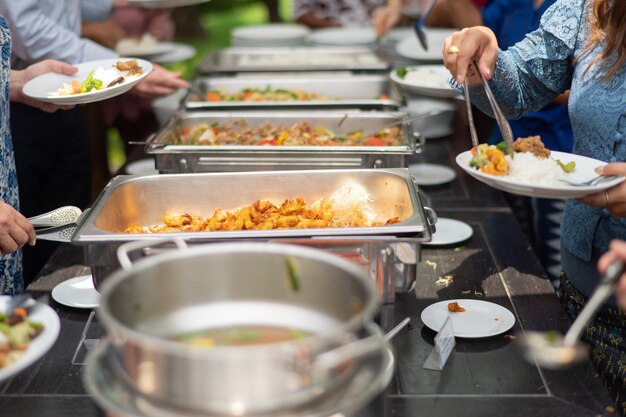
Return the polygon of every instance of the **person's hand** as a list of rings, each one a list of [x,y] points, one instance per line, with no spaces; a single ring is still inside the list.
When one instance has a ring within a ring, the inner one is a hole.
[[[160,66],[155,64],[152,72],[135,87],[131,91],[138,96],[151,99],[172,94],[180,89],[188,87],[188,83],[184,80],[180,78],[181,74],[176,72],[171,72]]]
[[[617,217],[626,217],[626,182],[623,182],[607,190],[586,196],[577,200],[582,203],[597,208],[606,208],[611,215]],[[596,172],[601,175],[605,176],[609,175],[626,176],[626,163],[622,162],[611,163],[597,169]]]
[[[130,2],[129,4],[128,0],[112,0],[112,7],[115,8],[121,8],[130,7]]]
[[[401,17],[401,6],[395,2],[382,7],[375,9],[372,15],[372,24],[374,27],[377,37],[379,38],[389,31],[394,26],[398,23]]]
[[[107,20],[102,22],[84,23],[81,28],[82,37],[90,39],[99,44],[114,50],[118,42],[126,37],[125,31],[111,20]]]
[[[0,253],[5,254],[11,253],[17,250],[27,243],[33,247],[37,239],[33,225],[20,213],[10,205],[0,201]]]
[[[16,102],[26,104],[40,109],[46,112],[54,112],[60,109],[69,109],[74,106],[61,105],[57,105],[50,103],[45,103],[31,98],[23,94],[23,86],[32,79],[46,73],[53,72],[68,75],[73,75],[79,70],[71,65],[60,61],[50,60],[45,60],[30,66],[23,70],[12,70],[10,78],[10,100]]]
[[[467,77],[476,76],[473,66],[471,69],[472,60],[476,60],[481,72],[486,79],[490,79],[494,73],[496,60],[498,53],[498,44],[494,33],[486,27],[480,26],[467,28],[455,33],[446,39],[442,52],[444,60],[444,64],[459,84],[462,85]],[[472,80],[467,80],[473,84],[481,82],[477,76]]]
[[[598,270],[602,276],[605,274],[610,266],[616,261],[620,261],[626,263],[626,242],[619,240],[613,240],[609,246],[609,251],[604,254],[598,261]],[[620,277],[619,277],[615,285],[615,295],[618,306],[622,310],[626,310],[626,272]]]

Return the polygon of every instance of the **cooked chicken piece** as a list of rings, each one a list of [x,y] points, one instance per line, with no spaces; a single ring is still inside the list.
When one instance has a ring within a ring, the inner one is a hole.
[[[542,159],[546,158],[550,156],[550,150],[546,149],[542,141],[541,140],[540,136],[530,136],[532,137],[518,138],[514,143],[514,150],[517,152],[530,152],[539,158]]]

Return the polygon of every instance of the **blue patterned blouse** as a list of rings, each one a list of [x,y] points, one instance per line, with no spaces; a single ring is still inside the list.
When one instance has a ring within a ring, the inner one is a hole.
[[[602,44],[574,64],[574,59],[583,52],[588,31],[591,0],[560,0],[544,13],[539,29],[527,35],[525,39],[498,55],[494,77],[490,83],[497,100],[509,118],[519,118],[523,113],[535,111],[550,102],[559,94],[571,87],[569,102],[569,113],[574,133],[574,153],[609,162],[626,161],[626,67],[621,68],[609,82],[604,82],[603,77],[612,61],[594,65],[583,78],[583,74],[589,63],[604,49]],[[590,262],[593,247],[604,253],[613,238],[626,239],[626,219],[613,217],[604,209],[591,208],[574,200],[567,200],[561,233],[562,245],[581,261]],[[470,89],[474,102],[484,111],[490,113],[488,103],[481,87],[475,87]]]
[[[0,48],[2,56],[0,63],[0,87],[1,91],[0,98],[0,200],[19,210],[19,202],[18,189],[9,119],[9,84],[11,49],[11,42],[10,33],[6,21],[0,15]],[[14,294],[23,291],[22,266],[21,250],[8,255],[0,256],[0,294]]]

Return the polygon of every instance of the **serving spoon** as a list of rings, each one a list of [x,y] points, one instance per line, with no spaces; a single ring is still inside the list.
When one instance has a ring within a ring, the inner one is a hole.
[[[579,338],[587,323],[614,291],[614,283],[626,270],[626,265],[619,260],[610,265],[606,273],[601,279],[597,287],[581,312],[564,336],[554,332],[544,332],[528,331],[518,339],[524,348],[524,353],[527,360],[532,363],[536,362],[539,366],[549,369],[559,369],[564,368],[582,360],[586,357],[587,350],[586,346],[580,343]]]

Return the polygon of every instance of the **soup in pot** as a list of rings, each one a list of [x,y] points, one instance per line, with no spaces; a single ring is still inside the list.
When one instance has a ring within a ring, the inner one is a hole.
[[[309,337],[310,333],[296,329],[279,327],[265,326],[239,326],[235,327],[214,328],[186,334],[174,337],[173,340],[189,345],[205,347],[224,346],[237,346],[256,345],[277,343]]]

